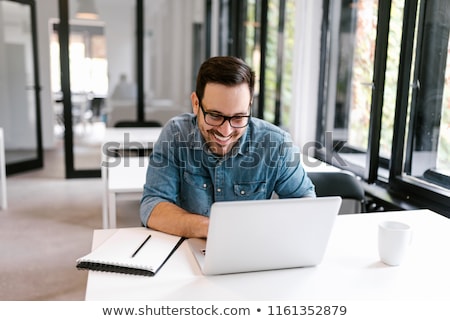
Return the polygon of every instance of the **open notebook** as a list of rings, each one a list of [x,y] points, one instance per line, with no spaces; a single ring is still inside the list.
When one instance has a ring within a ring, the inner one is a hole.
[[[158,271],[176,250],[184,239],[180,237],[167,234],[142,227],[132,228],[118,229],[115,233],[87,255],[76,260],[77,268],[101,271],[113,272],[151,276],[155,275]]]
[[[341,197],[320,197],[316,198],[283,199],[223,202],[214,203],[211,208],[208,236],[207,240],[192,238],[187,240],[201,269],[204,274],[222,274],[312,266],[317,265],[322,261],[333,226],[341,204]]]

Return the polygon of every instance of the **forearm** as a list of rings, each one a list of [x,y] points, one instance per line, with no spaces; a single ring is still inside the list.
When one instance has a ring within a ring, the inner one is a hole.
[[[186,211],[174,204],[167,202],[161,202],[155,206],[147,222],[147,227],[167,233],[187,237],[193,237],[206,238],[208,230],[209,218],[203,215],[193,214]]]

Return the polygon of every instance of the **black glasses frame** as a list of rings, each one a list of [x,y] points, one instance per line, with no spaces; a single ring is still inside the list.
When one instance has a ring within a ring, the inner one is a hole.
[[[248,126],[251,116],[251,115],[227,116],[221,114],[206,112],[200,101],[199,102],[199,106],[202,111],[204,117],[205,123],[211,126],[222,126],[225,121],[228,121],[231,127],[234,128],[243,128],[247,126]],[[210,115],[216,117],[222,117],[222,120],[220,124],[212,124],[208,123],[206,115]],[[245,125],[241,126],[234,126],[231,121],[232,119],[236,119],[237,118],[247,118],[247,121]]]

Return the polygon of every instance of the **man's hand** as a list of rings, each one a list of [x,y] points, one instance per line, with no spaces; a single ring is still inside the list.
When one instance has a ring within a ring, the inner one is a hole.
[[[206,238],[209,224],[209,217],[204,216],[199,214],[195,214],[188,212],[181,208],[169,202],[162,202],[155,206],[147,222],[147,227],[170,234],[191,238]]]

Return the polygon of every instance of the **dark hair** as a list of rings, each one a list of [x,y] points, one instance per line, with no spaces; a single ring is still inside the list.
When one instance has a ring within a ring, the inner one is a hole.
[[[227,86],[234,86],[247,83],[249,88],[251,100],[253,99],[255,80],[255,74],[247,64],[240,58],[229,56],[218,56],[207,59],[201,66],[197,75],[196,90],[197,97],[201,101],[203,97],[205,88],[207,83],[215,83]]]

